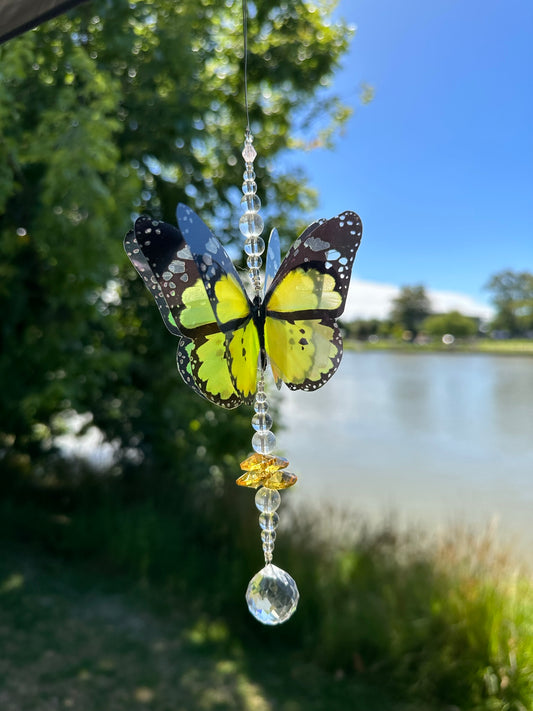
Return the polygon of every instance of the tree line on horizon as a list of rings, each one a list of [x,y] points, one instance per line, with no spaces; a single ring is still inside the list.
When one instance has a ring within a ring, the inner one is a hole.
[[[502,270],[491,277],[485,287],[491,294],[491,299],[495,309],[495,315],[488,323],[484,323],[481,318],[466,315],[457,310],[436,314],[431,307],[431,302],[423,285],[407,285],[401,288],[400,292],[393,302],[389,317],[385,319],[358,319],[343,324],[347,337],[363,341],[384,338],[410,341],[448,338],[451,343],[456,339],[472,339],[478,337],[509,338],[533,338],[533,273],[526,271]]]

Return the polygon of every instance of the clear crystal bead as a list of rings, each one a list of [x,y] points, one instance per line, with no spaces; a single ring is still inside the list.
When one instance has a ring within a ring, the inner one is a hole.
[[[249,256],[247,259],[247,265],[250,270],[259,270],[262,265],[262,258],[259,256],[253,255],[255,256]]]
[[[258,236],[262,233],[264,226],[263,218],[258,213],[247,212],[239,219],[239,228],[244,237],[254,237]]]
[[[258,212],[261,206],[261,200],[257,195],[253,194],[246,194],[241,199],[241,205],[245,211]]]
[[[242,191],[244,195],[246,195],[255,194],[257,187],[256,183],[252,180],[248,181],[244,181],[242,185]]]
[[[269,563],[250,580],[246,594],[246,599],[250,613],[261,623],[269,625],[281,624],[290,618],[296,609],[299,598],[298,588],[293,578],[286,572],[271,563]]]
[[[245,171],[243,173],[243,180],[246,181],[255,181],[256,176],[255,172],[252,168],[247,166]]]
[[[279,515],[275,512],[268,512],[270,513],[262,512],[259,517],[259,525],[263,531],[275,531],[279,524]]]
[[[255,451],[261,454],[268,454],[272,452],[276,445],[276,436],[270,431],[256,431],[252,438],[252,446]]]
[[[263,389],[260,389],[260,384],[258,383],[256,396],[255,401],[258,403],[266,403],[267,401],[267,396]]]
[[[256,431],[260,431],[269,430],[272,426],[273,422],[273,418],[267,413],[256,413],[252,419],[252,426]]]
[[[274,543],[276,536],[276,531],[262,530],[261,533],[261,539],[263,543]]]
[[[244,247],[245,253],[250,256],[262,255],[265,249],[265,244],[263,239],[257,235],[253,237],[249,237],[245,240]]]
[[[279,508],[281,501],[281,496],[277,490],[261,487],[257,492],[255,496],[255,504],[258,510],[262,512],[273,513]]]
[[[265,401],[256,400],[254,404],[254,409],[257,414],[266,413],[268,409],[268,403]]]

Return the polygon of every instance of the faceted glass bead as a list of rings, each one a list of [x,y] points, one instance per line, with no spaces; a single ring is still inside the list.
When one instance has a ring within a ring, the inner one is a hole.
[[[259,256],[251,256],[247,258],[247,265],[250,270],[256,269],[260,269],[262,265],[262,258]]]
[[[268,410],[268,404],[265,399],[265,401],[259,401],[256,396],[256,400],[254,404],[254,409],[256,413],[266,413]]]
[[[276,445],[276,438],[274,434],[270,431],[256,431],[252,438],[252,446],[255,451],[262,454],[268,454],[273,451]]]
[[[242,154],[243,159],[248,163],[253,163],[253,162],[257,156],[257,153],[251,142],[246,141]]]
[[[261,200],[257,195],[253,194],[244,195],[241,199],[241,206],[247,211],[254,212],[258,212],[261,206]]]
[[[256,177],[255,171],[250,167],[250,168],[247,167],[245,171],[243,173],[243,180],[246,181],[254,181]]]
[[[281,501],[281,496],[278,491],[263,487],[258,490],[255,496],[255,504],[257,509],[262,512],[271,513],[275,512],[279,508]]]
[[[255,399],[256,403],[266,403],[267,401],[267,397],[266,393],[262,390],[258,390]]]
[[[244,237],[251,237],[258,236],[262,233],[264,226],[263,218],[258,213],[247,212],[239,219],[239,228]]]
[[[287,459],[270,455],[264,455],[259,453],[255,453],[250,455],[247,459],[240,463],[240,466],[243,471],[263,471],[268,473],[272,473],[280,469],[283,469],[287,467],[289,463]]]
[[[263,484],[268,487],[274,489],[284,489],[292,487],[297,481],[297,476],[289,472],[280,470],[268,478]]]
[[[276,512],[268,513],[262,512],[259,517],[259,524],[262,530],[267,531],[275,531],[279,524],[279,516]]]
[[[263,552],[266,553],[272,553],[274,550],[274,546],[275,548],[274,542],[264,542],[262,546]]]
[[[265,244],[263,239],[258,236],[253,237],[249,237],[245,240],[244,247],[245,253],[250,256],[255,256],[263,254],[265,250]]]
[[[293,578],[286,572],[271,563],[269,563],[251,579],[246,592],[246,599],[250,613],[260,622],[267,625],[275,625],[283,623],[290,618],[296,609],[299,598],[298,588]]]
[[[272,427],[273,421],[272,417],[267,413],[256,413],[253,417],[251,422],[253,428],[257,431],[261,431],[268,430]]]
[[[255,453],[239,464],[245,473],[238,478],[236,484],[252,488],[265,487],[256,493],[256,506],[261,511],[260,502],[264,499],[267,505],[268,501],[276,502],[274,510],[279,506],[279,500],[273,491],[273,498],[269,498],[268,491],[273,490],[279,490],[291,487],[296,483],[297,479],[295,475],[285,471],[289,463],[287,459],[266,454]],[[268,507],[263,510],[267,511]]]
[[[280,490],[292,487],[297,481],[297,476],[289,472],[282,470],[271,473],[260,471],[255,471],[247,472],[240,476],[236,481],[237,485],[253,488],[263,487],[272,490]]]

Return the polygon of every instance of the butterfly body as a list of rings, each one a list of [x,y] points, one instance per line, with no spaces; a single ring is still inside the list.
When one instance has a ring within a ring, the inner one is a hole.
[[[266,294],[250,299],[228,255],[207,227],[193,211],[180,203],[177,210],[178,228],[141,216],[125,238],[126,253],[153,295],[167,327],[173,334],[181,337],[177,353],[178,368],[185,382],[198,393],[216,404],[229,408],[252,401],[256,388],[258,367],[264,371],[269,360],[277,385],[284,381],[290,389],[314,390],[325,384],[337,369],[342,355],[342,340],[336,320],[344,309],[353,261],[360,241],[362,229],[358,216],[350,211],[330,220],[313,223],[296,241],[279,267],[277,232],[273,231],[267,255]]]

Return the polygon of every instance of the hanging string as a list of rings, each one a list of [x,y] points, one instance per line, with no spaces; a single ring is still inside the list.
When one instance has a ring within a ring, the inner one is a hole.
[[[245,106],[247,125],[247,133],[250,133],[250,120],[249,115],[248,92],[248,28],[247,30],[248,22],[248,11],[247,0],[242,0],[243,31],[244,49],[244,84]]]

